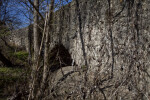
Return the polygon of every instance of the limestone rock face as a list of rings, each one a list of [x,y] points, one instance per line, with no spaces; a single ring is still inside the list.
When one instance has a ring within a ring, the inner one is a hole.
[[[9,40],[10,44],[20,48],[22,48],[28,51],[29,47],[28,49],[29,45],[29,35],[32,37],[33,32],[32,25],[29,26],[21,29],[11,31],[11,34],[6,38]],[[31,38],[31,44],[33,42]]]
[[[64,46],[69,52],[75,64],[81,68],[86,65],[85,63],[86,61],[89,68],[87,73],[89,84],[86,88],[86,93],[87,95],[89,90],[92,95],[93,100],[99,100],[97,93],[104,99],[115,100],[113,99],[133,100],[137,100],[146,99],[150,98],[150,36],[150,0],[110,0],[110,8],[107,0],[79,0],[79,10],[76,6],[75,0],[73,0],[71,3],[63,7],[59,10],[55,12],[54,21],[54,29],[50,37],[50,44],[52,48],[59,43],[63,44]],[[109,78],[112,74],[113,71],[113,78]],[[80,92],[84,94],[84,93],[81,88]],[[81,18],[81,21],[79,22],[78,18]]]
[[[113,84],[115,86],[106,92],[109,99],[114,98],[114,94],[118,94],[118,97],[123,98],[123,95],[127,95],[128,99],[140,99],[142,98],[147,99],[150,92],[149,78],[150,62],[149,55],[150,57],[149,50],[150,41],[149,43],[150,37],[150,26],[149,28],[150,20],[150,0],[137,1],[139,0],[125,0],[121,2],[120,0],[111,0],[110,7],[109,10],[109,5],[107,0],[79,0],[79,12],[81,16],[80,17],[78,13],[78,9],[76,8],[76,4],[75,0],[60,10],[56,12],[55,17],[55,28],[53,33],[51,37],[52,48],[56,44],[61,42],[69,51],[75,63],[79,66],[85,66],[85,62],[86,60],[89,68],[88,73],[89,77],[97,77],[93,75],[96,71],[99,78],[97,79],[101,80],[110,76],[112,72],[112,65],[113,67],[113,80],[110,82],[106,82],[104,86]],[[139,91],[142,91],[144,97],[135,96],[139,94]],[[77,21],[79,17],[81,18],[81,22]],[[86,57],[84,57],[84,52],[86,53]],[[112,93],[115,91],[116,89],[116,93]],[[125,92],[120,92],[124,90]],[[110,95],[112,94],[112,98]],[[78,26],[81,25],[81,27]]]
[[[99,66],[100,62],[101,62],[105,63],[107,58],[111,57],[111,39],[109,30],[109,26],[111,26],[113,40],[114,52],[114,56],[116,57],[115,62],[117,63],[120,58],[120,53],[123,53],[128,52],[128,54],[132,52],[131,49],[135,51],[137,44],[139,50],[144,48],[144,52],[146,52],[145,48],[148,44],[149,34],[150,29],[149,26],[150,21],[149,20],[149,13],[147,13],[149,10],[149,1],[145,0],[140,2],[136,1],[132,4],[132,8],[130,2],[120,2],[119,0],[113,1],[111,2],[110,15],[108,15],[109,9],[107,0],[94,0],[96,1],[88,0],[81,0],[83,1],[78,0],[80,1],[79,6],[82,22],[81,20],[82,28],[82,33],[84,44],[85,51],[87,56],[87,61],[89,66]],[[73,2],[64,7],[56,12],[55,17],[55,23],[54,27],[55,27],[53,34],[51,36],[51,41],[52,45],[54,45],[60,42],[69,50],[72,56],[72,57],[78,65],[84,65],[84,60],[81,40],[80,37],[79,28],[79,24],[77,10],[75,1],[73,1]],[[108,21],[111,20],[111,23]],[[145,46],[145,47],[141,47],[141,46]],[[143,43],[144,45],[141,44]]]

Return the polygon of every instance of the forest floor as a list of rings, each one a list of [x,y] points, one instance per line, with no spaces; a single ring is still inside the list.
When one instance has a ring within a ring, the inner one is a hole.
[[[6,100],[10,97],[17,95],[25,95],[21,93],[23,92],[24,94],[28,88],[28,82],[30,70],[30,68],[26,66],[28,66],[28,53],[25,51],[14,51],[16,52],[6,49],[4,50],[3,48],[3,55],[4,53],[6,57],[10,59],[9,60],[16,66],[5,66],[4,64],[0,62],[0,100]]]
[[[27,85],[27,80],[26,82],[27,76],[27,70],[24,68],[18,68],[2,67],[1,65],[0,70],[0,100],[5,100],[9,97],[13,95],[17,95],[14,93],[19,93],[20,90],[23,90],[21,89],[26,87],[23,87]]]

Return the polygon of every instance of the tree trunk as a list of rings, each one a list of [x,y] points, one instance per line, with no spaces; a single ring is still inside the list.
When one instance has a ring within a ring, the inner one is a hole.
[[[31,51],[32,39],[32,33],[31,35],[32,31],[30,30],[32,30],[30,26],[29,25],[28,32],[28,55],[29,53],[28,58],[28,62],[29,66],[31,66],[31,62],[32,56]]]
[[[39,18],[38,14],[39,12],[39,0],[34,0],[34,15],[33,13],[34,18],[33,31],[33,37],[34,41],[33,39],[34,51],[34,56],[32,68],[31,77],[31,82],[29,84],[30,91],[29,95],[28,100],[33,100],[35,98],[34,95],[35,80],[37,79],[35,79],[36,75],[36,65],[38,58],[39,54],[38,56],[39,52],[40,46],[39,38],[39,34],[40,35],[38,26]]]
[[[52,28],[53,18],[54,4],[55,0],[51,0],[50,9],[50,11],[48,17],[48,25],[46,29],[46,38],[45,43],[44,58],[44,64],[43,77],[41,87],[41,95],[43,95],[43,91],[44,93],[46,86],[45,88],[47,78],[48,76],[49,71],[48,68],[49,62],[48,58],[49,58],[48,56],[49,52],[48,53],[49,49],[50,44],[49,46],[50,39],[49,41],[50,37],[49,39],[50,35],[51,31],[52,33]]]
[[[38,57],[39,47],[40,47],[39,40],[39,30],[38,25],[39,17],[37,12],[34,7],[34,23],[33,28],[34,42],[34,59],[35,63]],[[39,0],[34,0],[34,4],[35,6],[39,11]]]

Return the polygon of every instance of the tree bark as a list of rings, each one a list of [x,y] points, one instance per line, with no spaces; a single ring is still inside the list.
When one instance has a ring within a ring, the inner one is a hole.
[[[38,57],[39,47],[40,46],[39,41],[39,31],[38,24],[39,18],[38,13],[35,9],[34,7],[34,23],[33,28],[34,42],[34,59],[35,63]],[[35,6],[38,10],[39,12],[39,0],[34,0],[34,4]]]
[[[40,44],[39,39],[40,41],[39,37],[40,35],[38,26],[39,18],[38,14],[39,10],[39,0],[34,0],[34,11],[33,15],[34,17],[33,32],[33,37],[34,41],[33,39],[34,51],[34,56],[32,68],[31,77],[31,82],[29,84],[30,91],[29,95],[28,100],[33,100],[35,98],[34,95],[35,97],[34,92],[35,82],[36,78],[35,80],[36,74],[36,66],[38,65],[36,65],[38,58],[39,51],[40,47]]]
[[[48,69],[49,63],[49,59],[48,61],[49,56],[48,58],[49,51],[48,53],[49,49],[50,44],[49,46],[50,41],[50,37],[49,39],[50,35],[51,31],[52,33],[52,28],[53,18],[54,4],[55,0],[51,0],[50,9],[48,17],[48,25],[46,29],[46,38],[45,42],[44,57],[44,64],[43,77],[41,85],[41,95],[43,95],[43,93],[45,90],[46,86],[45,86],[49,71]]]
[[[31,27],[32,26],[29,26],[28,31],[28,55],[29,53],[28,58],[28,63],[30,67],[31,65],[31,64],[32,60],[31,62],[32,57],[31,50],[32,40],[32,36],[31,32],[32,34]],[[31,24],[31,23],[30,22],[30,24]]]

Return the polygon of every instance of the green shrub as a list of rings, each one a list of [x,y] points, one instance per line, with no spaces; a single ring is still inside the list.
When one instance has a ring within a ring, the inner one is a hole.
[[[27,84],[28,75],[29,75],[28,73],[29,71],[23,68],[13,68],[0,66],[0,100],[3,98],[8,98],[7,97],[7,96],[11,96],[16,90],[16,86],[18,89],[18,86],[20,86],[19,88],[22,87],[23,89],[24,85],[23,86],[24,83]],[[7,99],[3,99],[5,100]]]
[[[25,60],[23,61],[27,60],[28,56],[28,53],[25,51],[18,51],[20,52],[15,52],[14,55],[15,57],[21,60]]]
[[[4,67],[0,67],[0,73],[2,73],[6,75],[7,74],[12,74],[10,75],[14,74],[13,75],[15,74],[16,77],[16,74],[20,73],[24,70],[20,68],[16,68]]]

